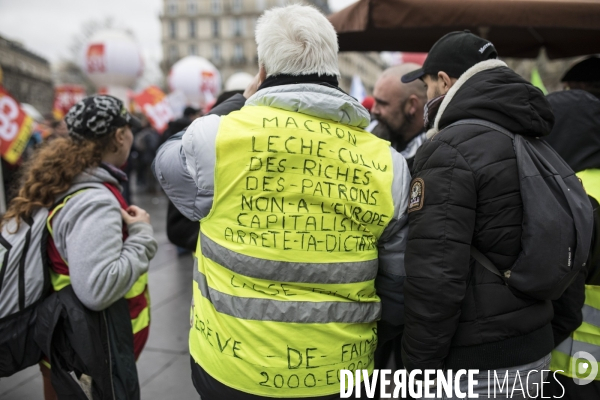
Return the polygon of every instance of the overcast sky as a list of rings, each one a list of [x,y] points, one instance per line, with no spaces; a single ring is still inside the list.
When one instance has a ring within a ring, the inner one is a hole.
[[[114,20],[116,26],[128,28],[132,30],[142,50],[145,60],[146,66],[158,71],[158,63],[162,58],[160,23],[159,16],[163,0],[0,0],[0,35],[10,39],[20,41],[28,49],[46,58],[51,62],[72,58],[69,48],[74,37],[81,34],[84,24],[92,20],[102,21],[111,16]],[[338,10],[357,0],[329,0],[331,9]]]

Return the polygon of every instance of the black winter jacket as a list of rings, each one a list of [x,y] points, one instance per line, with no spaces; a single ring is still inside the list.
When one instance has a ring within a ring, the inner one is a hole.
[[[428,134],[429,139],[418,149],[413,168],[413,188],[418,179],[422,181],[422,194],[412,197],[409,209],[409,235],[405,261],[407,276],[405,286],[405,329],[402,344],[402,358],[407,369],[477,369],[484,370],[517,366],[536,361],[550,353],[553,347],[553,336],[550,324],[553,313],[551,302],[517,297],[499,278],[469,257],[472,244],[482,252],[501,270],[511,268],[521,250],[522,205],[515,152],[510,138],[501,133],[479,125],[464,125],[443,129],[454,122],[466,119],[481,119],[500,125],[515,134],[538,137],[547,135],[552,128],[554,118],[550,106],[541,92],[497,60],[488,60],[476,65],[466,72],[449,91],[440,108],[434,128]]]
[[[193,252],[195,251],[198,240],[199,230],[199,226],[197,221],[191,221],[181,214],[169,199],[167,218],[167,234],[169,241],[177,246],[181,247]],[[239,110],[244,106],[246,99],[242,94],[237,93],[215,106],[208,114],[211,115],[226,115],[231,112]],[[186,125],[184,129],[188,127]]]
[[[546,140],[569,165],[576,172],[592,169],[600,169],[600,100],[590,93],[580,90],[570,90],[552,93],[546,97],[555,115],[556,121],[552,131]],[[555,344],[558,345],[580,326],[583,319],[582,308],[585,298],[585,284],[600,285],[600,207],[598,203],[599,199],[593,198],[592,203],[594,210],[594,232],[590,257],[587,263],[588,271],[584,270],[558,300],[553,302],[554,310],[554,318],[552,322]]]
[[[600,100],[590,93],[580,90],[568,90],[549,94],[547,98],[555,115],[556,122],[551,133],[545,139],[569,165],[576,172],[591,169],[600,169]]]

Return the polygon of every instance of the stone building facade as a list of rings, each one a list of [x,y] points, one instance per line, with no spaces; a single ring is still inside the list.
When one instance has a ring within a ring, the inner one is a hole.
[[[45,59],[33,53],[26,49],[19,43],[0,36],[0,66],[3,72],[3,77],[2,86],[12,94],[19,102],[31,104],[42,114],[50,113],[52,109],[54,94],[51,71],[49,62]]]
[[[163,10],[161,15],[163,58],[161,67],[166,76],[174,63],[185,56],[192,55],[202,56],[212,62],[220,71],[223,83],[235,72],[245,72],[255,75],[258,70],[258,61],[254,33],[256,21],[261,14],[269,8],[290,4],[291,0],[163,0]],[[348,91],[353,74],[360,75],[367,90],[371,94],[375,80],[384,67],[383,63],[377,53],[340,53],[341,88]],[[311,3],[321,9],[327,15],[329,12],[326,0],[311,0],[303,3]]]

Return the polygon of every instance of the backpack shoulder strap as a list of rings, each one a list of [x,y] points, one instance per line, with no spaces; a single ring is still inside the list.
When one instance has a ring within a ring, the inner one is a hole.
[[[470,255],[486,269],[504,280],[510,277],[510,270],[505,271],[503,275],[488,257],[487,257],[475,247],[471,245],[470,250]],[[514,141],[515,135],[506,129],[497,124],[485,120],[477,119],[464,119],[453,123],[443,129],[445,129],[456,126],[465,125],[478,125],[486,127],[504,134]]]
[[[499,125],[485,120],[477,119],[463,119],[465,120],[460,120],[451,124],[444,128],[444,130],[451,127],[463,125],[477,125],[484,126],[496,131],[500,132],[504,134],[514,140],[515,135],[506,129]]]
[[[475,247],[471,245],[470,250],[470,255],[485,268],[489,271],[498,276],[504,280],[510,277],[510,270],[505,271],[503,275],[488,257],[487,257]]]

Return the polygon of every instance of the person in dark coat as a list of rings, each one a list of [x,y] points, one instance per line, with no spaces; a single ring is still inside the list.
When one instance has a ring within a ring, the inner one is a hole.
[[[198,223],[187,219],[173,204],[169,199],[167,215],[167,236],[170,242],[183,249],[193,252],[196,248],[199,232],[198,227]],[[247,98],[257,90],[251,87],[246,90],[243,94],[236,93],[212,108],[208,115],[226,115],[243,107]],[[184,131],[187,127],[187,125],[179,131],[180,132]]]
[[[517,297],[502,280],[474,261],[470,254],[471,244],[480,250],[502,271],[511,267],[520,253],[523,212],[516,158],[512,140],[502,133],[481,125],[463,125],[445,128],[459,120],[480,119],[499,125],[516,135],[539,137],[548,135],[554,123],[552,111],[542,92],[523,79],[498,59],[492,43],[468,32],[451,32],[434,44],[422,68],[403,76],[403,83],[421,78],[427,88],[428,102],[425,109],[426,126],[432,126],[427,133],[427,139],[415,156],[409,203],[409,234],[406,257],[405,308],[405,327],[402,343],[402,359],[407,370],[422,369],[480,369],[473,393],[487,394],[488,371],[496,371],[502,380],[508,370],[508,388],[512,388],[516,376],[525,377],[529,371],[536,371],[522,381],[524,389],[533,395],[542,378],[539,371],[548,367],[554,342],[551,324],[553,310],[551,302]],[[495,392],[501,398],[508,398],[507,386]]]
[[[566,72],[561,81],[564,85],[564,89],[572,89],[583,90],[591,94],[600,99],[600,56],[592,56],[574,65],[570,70]]]
[[[172,136],[180,132],[186,128],[197,118],[201,116],[201,111],[189,106],[184,109],[182,117],[169,122],[167,128],[162,134],[161,141],[161,145]]]
[[[582,181],[594,208],[594,234],[586,271],[577,278],[565,292],[559,301],[554,302],[554,317],[553,321],[554,341],[556,349],[553,355],[552,369],[563,373],[556,373],[556,379],[549,380],[545,394],[551,397],[570,399],[585,399],[600,398],[600,377],[585,385],[576,384],[572,377],[574,371],[569,370],[572,359],[561,357],[561,353],[571,356],[573,351],[579,349],[571,344],[573,340],[586,341],[578,345],[593,354],[600,352],[600,346],[595,346],[589,342],[597,342],[600,337],[600,331],[593,315],[599,313],[593,300],[600,287],[600,215],[599,211],[600,191],[600,100],[591,93],[583,90],[567,90],[549,94],[547,98],[554,112],[556,121],[553,130],[546,140],[577,174]],[[582,71],[576,64],[565,76],[572,84],[583,77],[572,71]],[[583,322],[587,323],[582,337],[577,330]],[[587,311],[584,319],[583,310]]]

